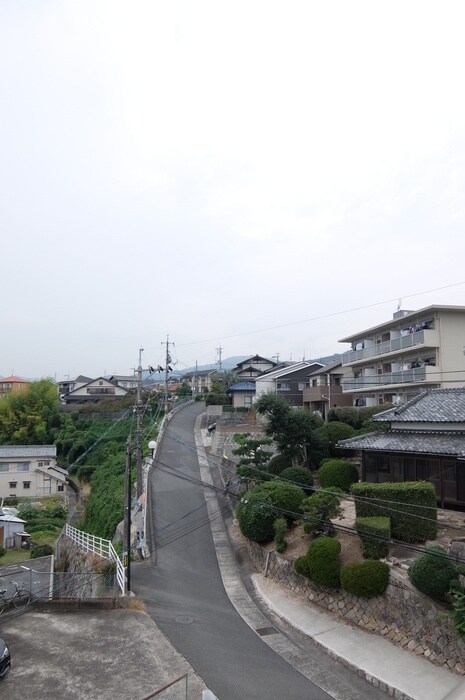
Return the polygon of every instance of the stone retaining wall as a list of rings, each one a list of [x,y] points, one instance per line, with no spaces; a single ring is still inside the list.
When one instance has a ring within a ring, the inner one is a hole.
[[[319,587],[294,570],[293,563],[275,552],[269,553],[254,542],[248,541],[249,553],[258,571],[265,572],[265,566],[267,576],[298,594],[304,596],[312,603],[342,618],[346,621],[386,637],[397,645],[424,657],[434,663],[454,671],[465,676],[465,643],[455,631],[448,617],[446,608],[441,606],[419,592],[402,575],[392,568],[388,589],[384,595],[366,599],[353,596],[341,590],[332,590]]]

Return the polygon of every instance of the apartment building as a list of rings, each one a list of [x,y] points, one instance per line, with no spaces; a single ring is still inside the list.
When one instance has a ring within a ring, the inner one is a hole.
[[[352,376],[343,380],[343,392],[351,396],[353,405],[370,407],[390,403],[400,405],[415,397],[421,391],[428,389],[461,388],[465,386],[465,307],[432,305],[416,311],[397,310],[391,320],[344,338],[339,342],[350,343],[351,349],[342,355],[342,367],[350,369]]]

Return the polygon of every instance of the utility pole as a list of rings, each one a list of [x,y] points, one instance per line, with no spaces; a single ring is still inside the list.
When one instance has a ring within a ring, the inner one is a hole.
[[[168,411],[168,372],[171,371],[170,363],[172,362],[169,350],[169,346],[174,344],[169,341],[169,335],[167,335],[166,344],[165,369],[165,374],[164,397],[164,409],[165,415]],[[164,345],[163,341],[161,344]]]
[[[125,470],[126,482],[126,502],[124,524],[123,548],[125,548],[126,554],[126,593],[130,593],[130,572],[131,550],[131,447],[130,438],[128,438],[126,445],[126,465]]]
[[[143,487],[142,468],[142,400],[141,395],[142,391],[142,356],[143,348],[139,348],[139,362],[137,372],[137,388],[135,412],[136,414],[136,470],[137,478],[136,495],[138,499],[142,494]]]
[[[218,360],[219,373],[221,374],[222,368],[222,349],[223,349],[220,344],[219,348],[216,348],[216,349],[218,356],[219,359]]]
[[[195,371],[192,386],[192,392],[195,399],[196,394],[197,396],[198,390],[198,379],[197,375],[198,369],[198,363],[196,359],[195,367]]]

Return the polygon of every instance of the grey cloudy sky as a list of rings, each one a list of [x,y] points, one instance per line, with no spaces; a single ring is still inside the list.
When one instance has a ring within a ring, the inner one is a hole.
[[[205,0],[160,2],[156,0],[0,0],[0,128],[1,328],[0,373],[36,377],[129,372],[137,363],[139,346],[144,347],[144,364],[162,363],[166,337],[173,341],[177,368],[215,362],[220,345],[223,357],[258,353],[288,359],[313,358],[347,350],[337,339],[390,318],[400,297],[404,308],[415,309],[434,303],[465,305],[464,237],[465,133],[465,95],[463,88],[465,6],[462,2],[394,1]]]

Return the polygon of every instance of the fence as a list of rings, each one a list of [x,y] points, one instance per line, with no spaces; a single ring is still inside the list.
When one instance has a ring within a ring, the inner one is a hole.
[[[108,560],[114,562],[116,567],[116,578],[117,584],[123,596],[126,591],[126,581],[125,568],[111,542],[96,536],[81,531],[67,524],[65,528],[65,534],[80,547],[86,551]]]

